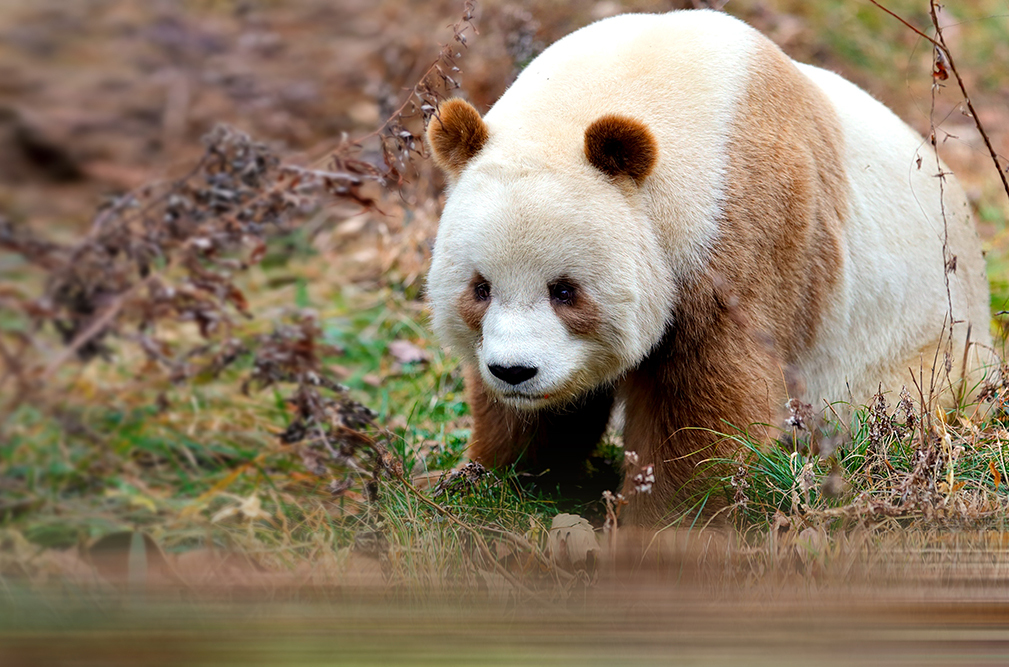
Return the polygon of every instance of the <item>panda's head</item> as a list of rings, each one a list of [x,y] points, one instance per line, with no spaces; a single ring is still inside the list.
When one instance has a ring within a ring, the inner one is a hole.
[[[478,369],[489,394],[517,408],[530,409],[567,402],[593,388],[611,382],[639,363],[661,338],[675,296],[671,272],[646,212],[645,182],[658,157],[658,147],[647,126],[619,116],[604,116],[568,134],[575,146],[561,146],[495,134],[472,106],[458,99],[444,103],[429,124],[428,137],[435,160],[448,176],[451,190],[440,222],[428,284],[434,327],[441,340]],[[563,141],[564,130],[557,130],[550,141]]]

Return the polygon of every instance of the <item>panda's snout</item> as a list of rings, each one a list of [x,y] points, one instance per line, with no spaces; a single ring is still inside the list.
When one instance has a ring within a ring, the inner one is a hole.
[[[538,372],[538,368],[519,365],[511,366],[489,365],[488,369],[494,376],[512,385],[517,385],[535,376]]]

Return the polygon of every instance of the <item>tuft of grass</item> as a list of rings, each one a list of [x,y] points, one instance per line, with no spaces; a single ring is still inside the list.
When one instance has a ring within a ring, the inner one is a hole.
[[[1003,412],[997,410],[983,423],[972,423],[965,408],[952,413],[922,410],[905,412],[898,417],[898,407],[890,408],[881,395],[871,405],[845,411],[852,413],[849,424],[825,424],[793,449],[780,442],[770,445],[739,436],[732,437],[740,446],[739,460],[723,462],[733,467],[733,475],[724,477],[721,483],[735,491],[734,513],[741,524],[770,526],[782,514],[810,525],[839,528],[852,523],[874,523],[897,517],[905,527],[927,528],[935,521],[951,526],[986,526],[1002,522],[1007,504],[1005,463],[1009,450]],[[822,452],[810,444],[829,442]]]
[[[296,573],[312,583],[337,584],[368,565],[410,597],[432,588],[491,591],[510,575],[525,577],[536,590],[561,577],[545,559],[549,521],[562,509],[600,511],[510,471],[490,475],[455,494],[435,497],[430,484],[460,461],[472,430],[457,363],[433,342],[419,291],[439,205],[434,185],[422,169],[417,187],[403,198],[403,210],[365,216],[368,224],[322,229],[331,209],[296,229],[270,239],[260,265],[234,278],[256,319],[234,319],[234,336],[248,341],[291,312],[314,311],[327,350],[322,362],[349,388],[351,397],[375,411],[390,458],[375,470],[327,461],[323,475],[315,474],[301,450],[276,438],[296,420],[289,402],[276,386],[244,396],[241,388],[254,362],[243,356],[219,375],[208,372],[176,385],[141,355],[113,342],[114,359],[61,369],[46,390],[47,406],[22,403],[0,427],[0,584],[8,572],[39,578],[69,554],[88,554],[96,545],[124,533],[148,535],[174,564],[203,549],[237,555],[261,568]],[[768,445],[739,430],[725,436],[739,445],[739,459],[712,462],[699,476],[722,475],[669,519],[678,527],[707,526],[711,508],[725,497],[739,533],[754,541],[776,541],[784,525],[810,528],[840,539],[853,524],[881,534],[912,526],[923,549],[941,541],[937,527],[960,525],[999,526],[1006,509],[1006,427],[1000,414],[978,424],[959,415],[916,414],[918,426],[908,426],[906,414],[894,421],[894,408],[863,407],[816,437],[842,440],[829,455]],[[802,60],[838,67],[885,99],[910,107],[931,85],[928,54],[907,30],[870,6],[841,2],[803,3],[785,0],[777,3],[731,2],[726,8],[756,22],[798,16],[809,28],[788,49]],[[504,20],[507,52],[519,70],[541,45],[592,19],[584,10],[559,5],[529,13],[512,8]],[[1006,22],[980,18],[1003,10],[998,0],[986,0],[962,11],[971,43],[963,67],[975,71],[980,92],[998,90],[1002,69],[981,66],[1005,56]],[[978,204],[982,221],[996,229],[988,258],[996,309],[1009,297],[1004,209],[984,190]],[[616,437],[602,443],[587,472],[600,475],[620,467],[623,452]],[[13,342],[40,333],[15,311],[0,309],[0,335]],[[492,101],[513,65],[496,56],[498,62],[470,92]],[[920,26],[929,23],[920,3],[897,0],[890,7]],[[16,264],[19,299],[44,281]],[[349,278],[352,254],[382,244],[363,270]],[[182,326],[164,337],[169,346],[196,338]],[[420,354],[412,361],[397,358],[395,345],[406,343]]]

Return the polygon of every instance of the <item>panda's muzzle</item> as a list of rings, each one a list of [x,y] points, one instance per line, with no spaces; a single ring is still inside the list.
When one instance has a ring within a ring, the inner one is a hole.
[[[518,365],[514,366],[488,365],[488,370],[496,377],[512,385],[518,385],[535,376],[538,372],[538,368]]]

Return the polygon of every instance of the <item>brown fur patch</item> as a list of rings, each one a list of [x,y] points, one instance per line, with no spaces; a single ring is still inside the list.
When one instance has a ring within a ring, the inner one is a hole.
[[[474,274],[467,288],[459,297],[457,306],[460,316],[463,321],[471,330],[478,331],[481,329],[482,319],[490,303],[490,299],[485,300],[481,300],[476,297],[475,290],[478,285],[486,280],[479,274]]]
[[[723,221],[713,267],[734,293],[750,321],[749,327],[774,341],[779,359],[789,362],[813,341],[824,311],[828,309],[843,267],[843,228],[847,210],[848,183],[843,162],[845,149],[839,118],[823,92],[806,78],[776,46],[765,41],[751,68],[751,83],[729,145],[730,156]]]
[[[564,277],[563,281],[575,287],[575,296],[572,303],[568,304],[559,303],[551,298],[551,305],[554,311],[572,334],[576,335],[587,336],[591,335],[597,331],[602,322],[602,313],[597,303],[573,280]]]
[[[440,105],[437,113],[429,122],[427,134],[434,158],[439,167],[454,177],[458,176],[467,164],[480,150],[488,139],[487,127],[477,110],[467,102],[457,97],[444,102]]]
[[[732,459],[736,445],[717,436],[743,427],[756,440],[771,437],[765,428],[750,425],[775,423],[789,390],[787,367],[810,345],[837,286],[843,263],[842,229],[847,210],[843,137],[833,108],[823,93],[768,41],[750,67],[751,81],[730,139],[727,187],[720,230],[707,273],[681,289],[682,300],[673,314],[673,323],[659,347],[626,379],[625,450],[638,452],[641,465],[654,464],[656,481],[650,494],[634,494],[633,470],[628,472],[623,493],[632,500],[626,517],[633,523],[654,524],[690,508],[710,485],[711,458]],[[725,503],[725,497],[708,499],[707,512]]]
[[[741,328],[736,313],[720,304],[714,279],[707,275],[683,290],[690,295],[674,312],[674,320],[661,343],[640,366],[628,375],[624,388],[626,405],[624,436],[625,450],[637,452],[641,466],[654,465],[655,483],[649,494],[635,493],[634,470],[627,471],[623,493],[631,501],[625,515],[628,522],[641,525],[658,524],[694,507],[710,487],[712,474],[724,474],[724,466],[712,464],[711,459],[731,459],[736,445],[717,434],[734,432],[733,427],[748,428],[749,435],[759,440],[763,436],[749,425],[768,422],[785,395],[775,357],[764,343]],[[707,514],[725,505],[725,499],[716,495],[704,503]]]
[[[600,117],[586,129],[585,136],[584,150],[589,163],[607,175],[614,177],[624,175],[630,176],[639,185],[652,170],[658,157],[658,144],[650,130],[642,122],[629,118],[610,114]]]
[[[576,468],[584,463],[600,440],[608,422],[614,399],[612,388],[604,387],[572,404],[553,409],[547,409],[536,412],[521,411],[508,406],[488,394],[479,373],[468,365],[464,370],[468,402],[474,418],[474,427],[468,450],[468,457],[487,466],[500,468],[512,465],[521,458],[523,469],[534,469],[538,472],[548,468],[556,470]]]

